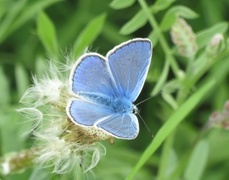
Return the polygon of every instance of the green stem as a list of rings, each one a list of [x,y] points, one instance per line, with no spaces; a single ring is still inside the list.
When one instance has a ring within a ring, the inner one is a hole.
[[[7,154],[6,156],[0,158],[0,175],[5,176],[11,174],[16,173],[29,167],[33,166],[33,162],[36,157],[35,153],[40,149],[38,148],[33,148],[25,150],[24,150],[20,152],[16,153]]]
[[[186,83],[184,83],[184,87],[179,91],[177,100],[178,104],[182,104],[187,97],[190,93],[189,92],[192,87],[194,87],[194,86],[199,79],[217,62],[223,59],[224,58],[228,57],[229,53],[229,50],[228,50],[221,52],[221,53],[214,57],[209,57],[203,56],[202,59],[203,61],[205,57],[209,59],[205,66],[202,68],[201,68],[199,72],[193,76],[192,73],[192,71],[189,71],[189,73],[187,73],[187,77],[190,77],[190,79],[186,80]]]
[[[165,38],[163,34],[160,30],[160,28],[155,18],[151,12],[150,12],[146,3],[144,0],[138,0],[138,1],[146,15],[152,27],[156,32],[158,34],[159,40],[160,43],[163,50],[166,55],[166,62],[169,62],[174,73],[177,78],[180,78],[179,72],[180,70],[176,61],[172,55],[172,52],[167,43]],[[171,136],[167,138],[163,147],[162,157],[161,159],[158,177],[158,179],[165,179],[163,178],[167,175],[165,173],[169,152],[171,149],[173,142],[173,136],[175,135],[171,135]]]
[[[169,62],[167,59],[164,65],[164,67],[160,76],[160,77],[157,82],[153,90],[152,95],[153,96],[154,96],[160,92],[162,88],[162,87],[166,81],[168,75],[169,69]]]
[[[205,96],[207,92],[208,92],[214,87],[216,83],[214,79],[211,79],[206,83],[196,92],[179,107],[170,117],[162,127],[157,133],[154,138],[150,145],[149,145],[140,158],[138,162],[133,169],[127,178],[128,180],[132,179],[137,172],[153,154],[160,146],[164,141],[174,130],[181,122],[198,104]]]
[[[157,32],[159,39],[159,41],[161,45],[164,52],[168,57],[167,59],[169,60],[171,66],[174,73],[177,78],[179,78],[179,73],[180,69],[177,64],[176,61],[172,55],[172,52],[169,47],[167,43],[163,34],[161,33],[160,28],[156,20],[153,15],[148,8],[148,7],[145,1],[143,0],[138,0],[138,1],[146,15],[149,21],[149,22],[154,30],[155,31]]]

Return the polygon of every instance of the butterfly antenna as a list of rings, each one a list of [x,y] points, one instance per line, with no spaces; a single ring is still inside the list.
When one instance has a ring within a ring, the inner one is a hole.
[[[136,104],[136,106],[137,106],[142,103],[154,97],[152,96],[150,97],[149,97]]]
[[[153,95],[143,100],[137,104],[135,105],[137,106],[142,103],[160,94],[164,93],[164,90],[160,90],[160,91]]]
[[[149,128],[144,120],[139,113],[137,113],[140,118],[148,131],[150,133],[151,137],[153,137],[153,133],[152,132]]]

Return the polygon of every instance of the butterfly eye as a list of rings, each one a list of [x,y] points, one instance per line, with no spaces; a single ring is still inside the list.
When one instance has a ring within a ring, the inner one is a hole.
[[[138,112],[138,110],[136,106],[133,106],[132,111],[133,114],[137,114]]]

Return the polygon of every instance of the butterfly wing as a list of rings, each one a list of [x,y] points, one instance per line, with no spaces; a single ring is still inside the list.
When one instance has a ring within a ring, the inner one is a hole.
[[[96,53],[90,53],[85,55],[80,58],[79,62],[71,72],[70,81],[73,93],[80,95],[86,95],[87,99],[77,99],[71,100],[67,108],[67,114],[74,123],[84,126],[92,126],[97,127],[118,138],[123,139],[134,139],[137,135],[139,131],[139,127],[137,117],[130,112],[124,113],[118,113],[113,110],[108,103],[103,103],[103,99],[111,99],[118,96],[121,98],[125,98],[133,102],[138,96],[142,88],[149,68],[151,57],[151,44],[149,40],[143,39],[134,39],[116,47],[107,54],[108,61],[103,57]],[[98,96],[100,99],[96,100]]]
[[[70,83],[72,88],[72,91],[76,94],[94,94],[99,95],[108,96],[112,97],[114,93],[114,90],[111,78],[110,72],[108,72],[107,63],[104,57],[103,57],[96,53],[88,53],[80,58],[78,62],[73,69],[71,73],[70,79]]]
[[[137,38],[139,39],[134,39],[120,45],[116,47],[107,54],[108,62],[111,73],[113,77],[113,80],[120,95],[121,96],[125,97],[133,102],[136,100],[142,88],[146,78],[150,64],[152,52],[152,45],[150,41],[146,39],[141,39]]]
[[[72,100],[67,109],[68,109],[67,113],[70,118],[74,123],[79,124],[85,126],[92,126],[97,127],[101,129],[115,137],[121,139],[134,139],[137,135],[139,131],[139,127],[137,117],[133,114],[115,114],[109,106],[88,101],[79,99],[76,99]]]
[[[67,111],[69,116],[73,122],[74,122],[81,125],[88,126],[93,126],[97,123],[96,122],[100,121],[113,113],[110,109],[111,108],[104,106],[106,105],[96,103],[82,99],[73,99],[68,106],[69,111]]]
[[[131,113],[127,113],[129,114],[117,114],[107,118],[108,119],[104,119],[104,120],[97,123],[96,126],[110,133],[117,138],[122,139],[128,139],[128,140],[136,138],[139,132],[139,126],[137,117],[133,114]]]

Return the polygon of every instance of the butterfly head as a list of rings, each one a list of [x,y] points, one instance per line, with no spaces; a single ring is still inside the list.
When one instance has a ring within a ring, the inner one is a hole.
[[[137,106],[133,105],[132,112],[134,114],[138,114],[139,111],[138,110]]]
[[[119,113],[132,113],[136,111],[134,110],[138,110],[137,109],[130,100],[123,98],[118,98],[114,100],[111,104],[114,111],[114,112]]]

